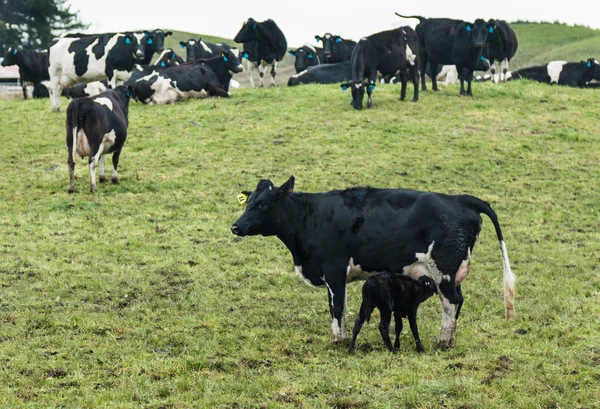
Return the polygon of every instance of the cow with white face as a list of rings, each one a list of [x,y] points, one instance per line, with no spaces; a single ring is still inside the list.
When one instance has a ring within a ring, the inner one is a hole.
[[[111,181],[117,185],[119,181],[117,170],[121,150],[127,137],[128,119],[128,110],[131,91],[131,87],[120,86],[113,90],[108,90],[95,96],[74,99],[69,105],[67,110],[66,131],[66,140],[68,151],[68,161],[70,180],[68,191],[73,194],[75,190],[74,181],[75,157],[88,158],[90,178],[90,189],[93,193],[96,189],[96,169],[99,163],[100,169],[100,183],[106,183],[104,171],[105,155],[113,152],[112,161],[113,165]]]
[[[458,309],[463,301],[460,285],[469,273],[472,250],[481,229],[482,213],[490,218],[495,228],[501,251],[504,268],[504,299],[507,319],[514,318],[515,277],[511,270],[505,244],[496,214],[486,202],[470,195],[451,195],[400,189],[353,188],[313,194],[294,192],[294,176],[278,188],[270,180],[260,180],[254,191],[242,193],[240,202],[246,202],[246,210],[231,227],[232,233],[238,236],[277,236],[291,252],[296,271],[309,285],[326,287],[332,320],[333,342],[345,338],[346,283],[358,280],[366,280],[370,275],[385,271],[395,274],[404,274],[416,279],[424,275],[431,277],[441,293],[442,311],[442,327],[438,345],[442,348],[452,347],[455,343]]]
[[[111,88],[115,88],[119,84],[129,79],[136,58],[144,58],[144,48],[133,33],[118,33],[114,34],[88,35],[81,37],[66,37],[53,40],[49,47],[49,58],[50,96],[52,111],[60,111],[60,95],[62,89],[76,84],[97,81],[107,78]]]

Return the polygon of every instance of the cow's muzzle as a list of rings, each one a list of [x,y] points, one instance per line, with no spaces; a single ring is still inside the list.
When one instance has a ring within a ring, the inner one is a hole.
[[[237,224],[233,224],[230,228],[233,234],[239,236],[243,236],[241,229]]]
[[[142,51],[138,50],[136,50],[135,54],[136,58],[144,58],[144,53]]]

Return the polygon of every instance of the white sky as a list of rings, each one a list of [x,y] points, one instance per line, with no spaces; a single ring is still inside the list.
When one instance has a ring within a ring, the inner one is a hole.
[[[159,28],[186,31],[228,38],[232,39],[248,16],[260,21],[270,18],[276,22],[287,38],[288,46],[298,46],[308,42],[315,44],[314,35],[329,32],[354,40],[370,34],[404,25],[415,26],[418,21],[402,19],[394,15],[395,11],[405,15],[419,14],[428,17],[446,17],[467,20],[496,18],[505,20],[558,21],[570,24],[578,24],[600,29],[600,0],[572,0],[567,2],[555,0],[508,0],[475,2],[460,0],[407,1],[391,0],[355,1],[305,0],[298,2],[288,2],[284,0],[241,1],[237,0],[147,0],[143,1],[119,0],[69,0],[73,10],[79,10],[83,21],[91,24],[89,32],[104,32]]]

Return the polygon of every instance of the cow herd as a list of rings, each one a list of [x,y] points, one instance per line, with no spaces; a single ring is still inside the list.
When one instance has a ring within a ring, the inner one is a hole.
[[[507,319],[514,318],[515,283],[498,218],[488,203],[469,195],[456,196],[399,189],[356,188],[315,194],[295,193],[293,176],[278,188],[270,180],[261,180],[253,191],[243,192],[239,199],[247,208],[230,230],[237,236],[277,236],[291,252],[297,274],[309,285],[326,287],[332,321],[333,342],[346,337],[346,283],[367,279],[362,307],[354,329],[351,351],[364,321],[368,320],[375,306],[382,312],[381,334],[390,351],[397,349],[403,316],[408,317],[418,350],[423,351],[416,324],[417,306],[439,290],[443,321],[438,345],[444,348],[454,346],[457,320],[463,303],[461,283],[469,274],[472,251],[482,225],[481,213],[487,215],[494,225],[502,256],[505,313]],[[227,97],[236,83],[231,76],[242,71],[244,62],[254,88],[254,73],[257,69],[261,88],[268,73],[274,86],[278,65],[288,51],[286,38],[274,21],[246,20],[234,39],[242,48],[195,39],[179,43],[186,52],[186,60],[164,46],[165,38],[173,34],[162,30],[97,34],[70,34],[53,40],[45,52],[9,49],[2,65],[19,65],[22,83],[33,82],[41,97],[40,83],[48,92],[53,111],[59,111],[61,94],[73,99],[67,108],[66,137],[70,178],[68,192],[74,192],[75,156],[88,157],[91,191],[96,190],[96,170],[99,166],[100,182],[105,182],[105,155],[112,153],[112,183],[119,183],[117,168],[127,133],[130,98],[146,104],[161,104],[211,96]],[[419,100],[419,89],[427,91],[426,74],[431,78],[433,90],[437,90],[440,73],[460,80],[460,96],[471,96],[475,70],[489,70],[489,78],[495,82],[524,78],[585,88],[600,80],[600,63],[592,58],[580,63],[554,61],[542,66],[509,71],[509,63],[519,47],[515,33],[505,21],[496,20],[467,21],[409,16],[420,20],[415,29],[405,26],[366,36],[355,42],[330,33],[314,36],[321,47],[306,45],[288,52],[295,58],[296,74],[289,79],[288,86],[309,83],[336,84],[351,92],[351,106],[360,110],[366,92],[368,109],[372,107],[372,95],[380,79],[401,82],[400,100],[405,100],[408,81],[413,85],[413,103]],[[392,311],[396,317],[396,341],[393,347],[389,335],[389,324]]]

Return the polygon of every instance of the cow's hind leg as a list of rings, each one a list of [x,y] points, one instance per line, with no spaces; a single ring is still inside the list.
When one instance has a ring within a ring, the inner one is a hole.
[[[99,169],[100,167],[99,176],[99,182],[103,184],[106,183],[105,170],[105,156],[104,154],[100,156],[99,163]]]
[[[407,80],[407,78],[406,73],[402,72],[404,73],[400,73],[401,85],[400,101],[404,101],[406,96]]]
[[[398,350],[400,346],[400,335],[403,329],[402,316],[400,313],[396,312],[394,313],[395,323],[395,340],[394,347],[397,351]]]
[[[432,84],[432,88],[434,91],[438,91],[439,90],[437,84],[437,75],[435,74],[437,71],[438,64],[436,63],[430,63]]]
[[[383,340],[387,348],[393,353],[397,352],[392,345],[389,333],[392,311],[385,307],[381,306],[380,309],[381,317],[379,327],[380,333]]]
[[[274,87],[275,87],[275,79],[277,68],[278,62],[276,61],[274,61],[271,68],[271,86]]]
[[[113,153],[112,160],[113,165],[112,174],[111,180],[113,184],[119,184],[119,180],[117,171],[121,150],[119,149]]]
[[[355,345],[357,336],[362,328],[364,322],[370,319],[371,314],[373,310],[373,307],[369,307],[364,301],[361,304],[359,315],[356,320],[353,330],[351,344],[348,350],[349,353],[353,353],[355,349]]]

